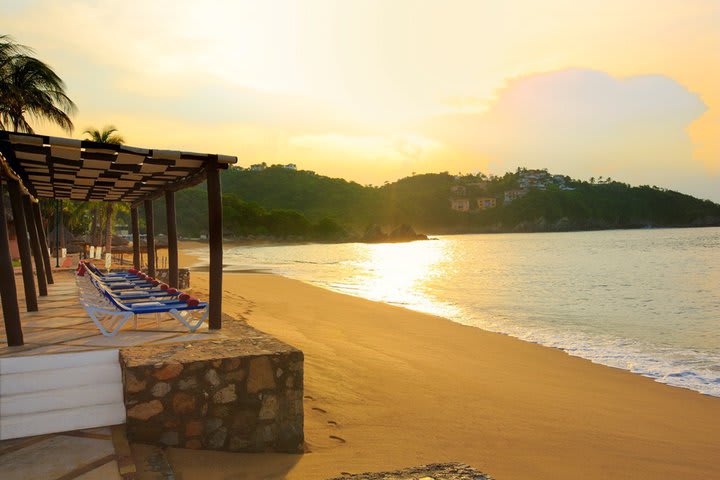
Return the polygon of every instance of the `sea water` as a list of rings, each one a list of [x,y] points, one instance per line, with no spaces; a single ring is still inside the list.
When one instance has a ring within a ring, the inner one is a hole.
[[[559,349],[594,362],[635,372],[668,384],[720,397],[720,228],[700,228],[554,233],[439,236],[436,240],[397,244],[311,244],[287,246],[242,246],[226,249],[225,260],[229,270],[262,269],[308,282],[332,290],[449,318],[456,322],[506,334]]]

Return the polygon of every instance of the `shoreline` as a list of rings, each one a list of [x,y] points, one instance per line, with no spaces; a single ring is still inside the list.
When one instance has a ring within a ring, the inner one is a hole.
[[[173,450],[169,458],[177,472],[217,479],[240,474],[273,478],[326,478],[343,472],[378,471],[442,461],[462,461],[499,478],[645,478],[720,478],[711,460],[720,454],[720,399],[682,388],[672,387],[622,369],[600,365],[559,350],[398,307],[337,293],[295,280],[264,273],[224,275],[224,311],[303,350],[306,357],[306,438],[311,452],[302,456],[264,455],[259,456]],[[190,265],[198,259],[184,252],[205,245],[183,242],[181,264]],[[194,270],[191,284],[201,293],[208,276]]]
[[[540,234],[547,233],[551,234],[564,233],[586,233],[610,231],[634,231],[657,230],[720,228],[720,223],[715,224],[699,225],[686,224],[682,225],[660,226],[621,226],[590,229],[547,230],[491,230],[457,231],[452,230],[423,232],[428,238],[380,242],[365,242],[355,239],[343,241],[299,240],[259,239],[235,238],[230,237],[225,240],[225,245],[236,246],[288,246],[313,244],[328,245],[335,245],[353,243],[367,244],[388,243],[407,243],[419,241],[437,240],[436,236],[487,235],[526,234]],[[181,243],[194,243],[200,246],[207,245],[207,240],[194,238],[180,240]]]
[[[224,264],[223,274],[271,274],[294,280],[335,293],[398,307],[414,312],[433,315],[455,323],[510,337],[526,343],[535,344],[560,351],[574,357],[582,358],[596,364],[629,372],[652,380],[658,383],[695,392],[720,399],[720,391],[715,387],[716,382],[707,369],[698,371],[691,369],[692,365],[675,365],[672,358],[663,357],[662,353],[626,349],[622,345],[595,345],[596,338],[577,332],[569,341],[567,336],[558,341],[558,332],[540,334],[508,329],[493,328],[466,321],[462,318],[454,318],[451,313],[445,314],[419,308],[414,308],[412,304],[375,299],[359,294],[352,289],[347,290],[324,282],[315,282],[310,278],[279,273],[268,267],[241,266],[234,264]],[[194,263],[192,270],[198,272],[209,272],[208,260],[188,255],[188,259]],[[301,244],[251,245],[229,243],[228,248],[239,247],[272,246],[296,246]],[[207,248],[206,244],[199,242],[185,242],[189,249]],[[675,374],[678,368],[684,373],[689,373],[690,377]],[[657,369],[661,367],[666,369],[675,368],[673,372]],[[582,350],[581,355],[575,352]],[[617,358],[625,359],[620,362]],[[583,346],[580,350],[577,345]]]

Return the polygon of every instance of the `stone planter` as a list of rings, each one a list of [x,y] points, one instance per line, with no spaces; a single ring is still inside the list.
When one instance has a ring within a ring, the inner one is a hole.
[[[127,432],[130,441],[188,448],[254,452],[278,452],[299,453],[303,452],[303,353],[260,332],[255,338],[214,340],[201,342],[125,348],[120,351],[127,419]]]

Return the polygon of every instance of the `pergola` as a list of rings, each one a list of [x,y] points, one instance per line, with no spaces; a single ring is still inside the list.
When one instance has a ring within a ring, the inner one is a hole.
[[[237,162],[237,157],[221,155],[139,148],[80,140],[0,131],[0,291],[8,346],[24,345],[2,193],[3,183],[7,184],[16,229],[27,311],[38,311],[37,295],[47,295],[47,284],[53,284],[53,278],[48,247],[37,198],[66,199],[84,201],[126,202],[130,204],[133,241],[133,265],[140,268],[140,239],[138,207],[143,204],[145,214],[148,254],[148,275],[155,276],[156,264],[154,242],[153,200],[165,196],[168,242],[168,283],[177,287],[179,274],[175,200],[176,191],[207,181],[209,220],[208,234],[210,255],[209,329],[220,329],[222,312],[222,265],[223,257],[222,234],[222,196],[219,171]],[[34,259],[37,284],[36,292],[31,259]]]

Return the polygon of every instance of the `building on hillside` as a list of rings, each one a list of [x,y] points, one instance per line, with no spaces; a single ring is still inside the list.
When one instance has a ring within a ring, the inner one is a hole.
[[[253,171],[262,171],[266,169],[267,167],[268,166],[264,163],[260,163],[262,164],[254,164],[250,166],[250,170]]]
[[[496,199],[492,197],[481,197],[476,199],[476,201],[478,209],[483,210],[496,207]]]
[[[479,181],[475,182],[469,183],[466,185],[469,187],[473,187],[480,190],[484,190],[488,187],[488,182],[486,181]]]
[[[450,198],[451,206],[452,210],[464,212],[470,212],[470,200],[466,198]]]
[[[527,194],[528,190],[524,189],[516,189],[512,190],[504,191],[504,204],[508,204],[515,200],[524,196]]]
[[[287,164],[283,166],[283,168],[291,170],[297,170],[297,168],[296,164],[294,164],[290,163],[292,164]]]
[[[462,185],[455,185],[451,186],[450,191],[454,194],[459,196],[463,196],[466,195],[466,187]]]

